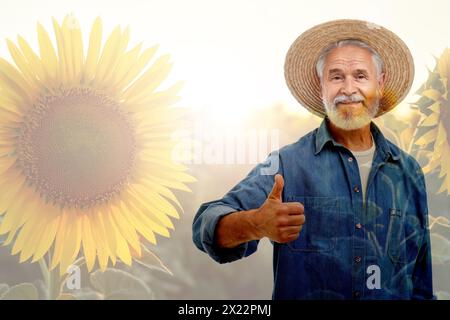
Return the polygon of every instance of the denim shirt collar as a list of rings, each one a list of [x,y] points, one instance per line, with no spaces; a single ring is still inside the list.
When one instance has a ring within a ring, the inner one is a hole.
[[[388,144],[386,139],[379,128],[374,122],[371,122],[370,127],[371,132],[376,145],[377,152],[379,152],[382,158],[385,162],[389,160],[397,161],[401,158],[396,150],[392,150]],[[329,121],[327,117],[325,117],[321,124],[316,133],[315,142],[315,155],[321,152],[325,145],[330,141],[334,147],[343,147],[343,145],[335,141],[330,132],[328,128],[327,122]]]

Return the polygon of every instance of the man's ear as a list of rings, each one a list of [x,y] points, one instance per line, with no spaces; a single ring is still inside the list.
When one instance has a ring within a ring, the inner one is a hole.
[[[384,72],[382,73],[381,73],[379,78],[378,81],[379,88],[380,94],[383,94],[384,91],[385,77],[386,79],[385,74]]]
[[[319,83],[320,83],[320,98],[323,99],[323,85],[321,79]]]

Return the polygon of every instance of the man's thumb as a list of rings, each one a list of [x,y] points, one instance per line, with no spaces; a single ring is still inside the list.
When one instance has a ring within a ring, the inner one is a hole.
[[[279,200],[281,201],[282,199],[282,193],[284,185],[284,180],[282,175],[278,174],[276,174],[274,179],[275,179],[273,187],[268,197],[268,199]]]

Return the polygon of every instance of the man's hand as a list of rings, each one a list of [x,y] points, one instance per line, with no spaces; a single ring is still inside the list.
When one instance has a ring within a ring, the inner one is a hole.
[[[305,221],[304,208],[302,204],[298,202],[282,203],[282,192],[284,185],[284,179],[280,174],[276,174],[273,188],[263,205],[259,208],[246,211],[237,211],[220,218],[217,224],[214,241],[220,248],[233,248],[243,243],[253,240],[258,240],[266,236],[273,241],[281,243],[289,242],[297,239]]]
[[[258,238],[267,237],[275,242],[284,243],[292,241],[298,238],[300,232],[305,221],[304,210],[304,206],[298,202],[282,202],[282,193],[284,185],[284,179],[279,173],[275,177],[275,181],[272,190],[264,203],[256,212],[252,221],[258,233]]]

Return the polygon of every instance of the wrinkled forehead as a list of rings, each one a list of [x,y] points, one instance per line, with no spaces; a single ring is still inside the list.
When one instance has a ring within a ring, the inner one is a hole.
[[[325,59],[324,67],[327,72],[339,70],[345,71],[352,70],[365,70],[368,72],[376,72],[376,66],[371,52],[367,49],[349,45],[349,46],[340,47],[332,49],[328,54]]]

